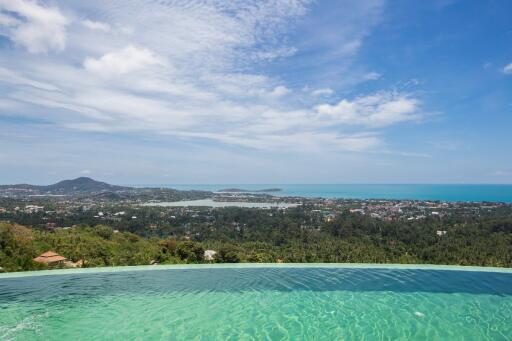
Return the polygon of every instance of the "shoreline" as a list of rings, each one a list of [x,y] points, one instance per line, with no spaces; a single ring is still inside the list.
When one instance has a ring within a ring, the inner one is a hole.
[[[221,190],[228,187],[244,187],[245,192],[233,193],[223,193],[226,194],[251,195],[267,195],[284,199],[289,198],[303,198],[309,200],[364,200],[435,201],[453,203],[501,203],[512,204],[512,184],[165,184],[151,185],[131,185],[137,188],[141,186],[148,188],[163,188],[184,191],[209,191],[215,194],[223,194]],[[276,192],[262,192],[260,189],[271,186],[279,187],[282,191]]]

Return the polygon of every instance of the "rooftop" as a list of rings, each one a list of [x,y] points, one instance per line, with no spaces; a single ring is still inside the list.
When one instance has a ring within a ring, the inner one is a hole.
[[[35,262],[42,263],[54,263],[63,261],[67,260],[66,258],[52,251],[48,251],[33,259]]]

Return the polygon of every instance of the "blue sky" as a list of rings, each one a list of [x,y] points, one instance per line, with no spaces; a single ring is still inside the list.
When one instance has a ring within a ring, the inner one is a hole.
[[[381,1],[171,1],[56,1],[0,0],[0,183],[47,183],[83,175],[115,183],[155,184],[206,183],[512,183],[512,26],[510,1]]]

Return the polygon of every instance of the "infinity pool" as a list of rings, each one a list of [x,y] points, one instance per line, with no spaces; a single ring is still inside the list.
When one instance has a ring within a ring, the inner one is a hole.
[[[307,265],[280,266],[267,265],[251,266],[183,266],[116,268],[70,272],[66,270],[0,275],[0,340],[296,340],[512,340],[512,271],[508,270],[447,267],[414,268],[377,266]]]

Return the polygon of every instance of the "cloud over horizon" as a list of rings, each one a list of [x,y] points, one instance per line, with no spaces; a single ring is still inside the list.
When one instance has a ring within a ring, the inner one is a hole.
[[[171,146],[183,145],[241,151],[248,153],[305,153],[329,158],[332,153],[340,158],[352,154],[414,156],[429,154],[425,149],[416,150],[407,144],[397,145],[394,132],[405,127],[424,124],[431,110],[427,92],[418,91],[419,83],[404,79],[387,80],[388,72],[377,63],[360,62],[360,57],[367,54],[367,43],[378,24],[385,23],[386,0],[346,1],[341,4],[320,4],[310,0],[220,1],[147,1],[125,0],[79,2],[31,0],[0,0],[0,85],[3,95],[0,99],[0,117],[10,124],[21,124],[38,134],[41,124],[63,136],[80,136],[84,141],[91,137],[111,141],[128,137],[142,141],[158,140]],[[501,70],[508,75],[509,64]]]
[[[293,148],[300,139],[302,148],[362,151],[379,147],[380,141],[373,132],[344,130],[343,125],[359,124],[371,128],[379,128],[411,120],[420,115],[417,100],[405,95],[395,99],[381,93],[372,96],[341,100],[337,105],[314,100],[308,105],[297,103],[297,96],[279,77],[251,70],[254,66],[278,58],[286,58],[297,52],[295,47],[286,45],[286,30],[308,12],[308,1],[268,1],[251,4],[244,2],[225,3],[221,2],[171,2],[163,4],[147,2],[143,10],[137,2],[129,3],[121,12],[115,3],[102,6],[101,16],[79,20],[80,14],[66,8],[67,17],[58,8],[27,1],[15,2],[3,0],[4,16],[11,19],[10,13],[26,16],[27,22],[16,24],[10,36],[15,42],[20,42],[30,53],[47,53],[40,66],[15,64],[12,70],[4,70],[4,80],[14,85],[6,97],[25,106],[44,106],[59,112],[46,118],[65,128],[78,130],[115,133],[128,131],[151,132],[190,139],[195,137],[252,148]],[[63,51],[67,35],[69,42],[68,48],[81,63],[71,63],[62,54],[50,55],[48,50]],[[21,41],[16,30],[25,30],[27,26],[41,25],[43,33],[26,32]],[[328,87],[312,91],[314,97],[333,95],[335,91]],[[111,33],[111,27],[132,27],[130,33]],[[345,43],[356,48],[361,44],[360,39]],[[100,37],[98,45],[90,39]],[[89,42],[94,48],[86,48]]]

